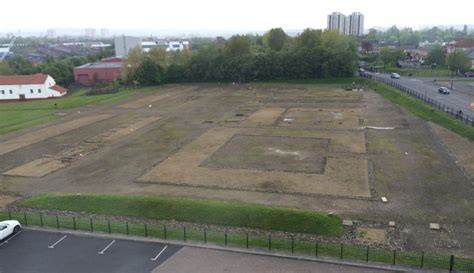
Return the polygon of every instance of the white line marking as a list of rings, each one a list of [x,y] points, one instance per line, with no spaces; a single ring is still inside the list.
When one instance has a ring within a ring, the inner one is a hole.
[[[167,246],[165,246],[157,255],[156,257],[150,259],[153,261],[156,261],[159,257],[167,248]]]
[[[107,249],[112,246],[115,242],[115,240],[113,240],[101,251],[97,253],[100,254],[104,254]]]
[[[12,239],[22,232],[21,230],[15,234],[2,243],[1,242],[0,246],[2,246],[7,243]]]
[[[48,248],[53,249],[53,248],[67,237],[67,235],[65,235],[56,242],[52,245],[48,246]]]

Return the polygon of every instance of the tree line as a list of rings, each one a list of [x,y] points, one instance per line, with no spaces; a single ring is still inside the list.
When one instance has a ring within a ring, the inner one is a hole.
[[[242,82],[264,80],[281,80],[338,77],[345,77],[352,76],[357,67],[358,58],[356,42],[350,38],[341,35],[336,32],[307,29],[295,37],[290,37],[280,28],[273,28],[262,36],[254,35],[235,35],[224,41],[218,40],[200,45],[199,50],[185,50],[177,52],[167,52],[163,49],[153,48],[147,54],[138,48],[131,50],[123,68],[125,76],[124,83],[129,84],[152,85],[160,83],[193,82]]]

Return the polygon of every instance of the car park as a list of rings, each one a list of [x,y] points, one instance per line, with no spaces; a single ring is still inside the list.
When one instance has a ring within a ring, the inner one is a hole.
[[[448,88],[444,87],[440,87],[438,90],[439,93],[442,94],[446,94],[444,95],[450,94],[450,90]]]
[[[396,73],[391,73],[391,78],[394,79],[400,79],[400,75]]]
[[[6,221],[1,221],[0,224],[0,241],[5,239],[14,234],[19,232],[21,229],[21,225],[18,221],[14,220],[8,220]]]

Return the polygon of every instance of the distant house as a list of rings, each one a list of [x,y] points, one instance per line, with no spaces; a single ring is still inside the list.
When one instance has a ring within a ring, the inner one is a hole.
[[[474,48],[470,48],[472,49],[467,50],[467,54],[468,53],[471,60],[471,70],[474,70]]]
[[[116,57],[104,59],[99,62],[85,64],[74,68],[74,79],[77,84],[87,86],[91,86],[103,82],[109,83],[122,78],[122,72],[121,70],[124,59]]]
[[[61,86],[56,84],[55,80],[50,75],[40,73],[32,75],[0,75],[0,101],[18,101],[49,98],[60,97],[67,93],[67,89]]]

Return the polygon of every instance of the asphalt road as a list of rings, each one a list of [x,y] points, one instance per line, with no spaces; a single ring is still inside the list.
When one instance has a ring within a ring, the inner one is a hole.
[[[66,273],[92,272],[103,273],[109,272],[120,273],[147,273],[151,272],[162,263],[175,254],[182,246],[166,245],[158,243],[139,242],[126,240],[91,237],[39,231],[23,230],[20,234],[0,244],[0,273]]]
[[[392,79],[406,87],[407,87],[417,91],[422,95],[424,95],[454,109],[462,110],[464,114],[474,117],[474,109],[470,109],[470,104],[474,102],[474,81],[454,81],[454,90],[448,95],[443,95],[438,92],[439,87],[448,85],[450,82],[450,78],[420,77],[405,77],[403,76],[399,79]],[[390,74],[381,74],[366,72],[367,73],[390,80]]]

